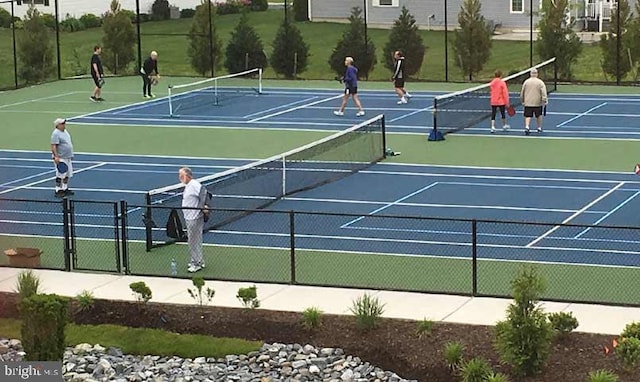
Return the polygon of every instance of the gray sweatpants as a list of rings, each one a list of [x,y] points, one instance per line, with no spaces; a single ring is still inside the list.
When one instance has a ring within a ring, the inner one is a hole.
[[[193,220],[186,220],[185,218],[187,232],[189,249],[190,257],[190,264],[202,266],[204,263],[202,251],[203,230],[204,222],[202,215],[200,218]]]

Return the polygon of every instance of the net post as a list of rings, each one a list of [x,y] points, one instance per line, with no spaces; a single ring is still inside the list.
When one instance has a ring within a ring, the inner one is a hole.
[[[386,146],[387,148],[386,135],[386,120],[384,115],[383,113],[381,120],[381,124],[382,144],[382,148],[381,146],[382,152],[382,158],[387,158],[387,153]]]
[[[259,74],[259,86],[258,90],[259,94],[262,94],[263,90],[262,83],[262,79],[263,69],[261,68],[260,67],[258,72]]]
[[[168,85],[168,96],[169,112],[169,116],[172,117],[173,117],[172,97],[172,86],[170,85]]]
[[[281,195],[284,196],[287,194],[286,183],[286,160],[287,156],[283,154],[282,159],[282,190]]]
[[[558,73],[557,59],[555,56],[554,58],[553,66],[554,70],[554,90],[557,91]]]
[[[216,106],[219,105],[218,87],[218,80],[216,77],[214,80],[214,103]]]
[[[432,112],[433,118],[433,126],[432,130],[429,134],[428,139],[428,141],[441,141],[445,139],[443,134],[438,130],[437,123],[437,119],[438,99],[434,97],[433,102],[433,108]]]

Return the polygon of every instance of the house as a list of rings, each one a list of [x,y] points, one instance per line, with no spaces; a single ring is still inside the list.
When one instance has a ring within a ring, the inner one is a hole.
[[[57,0],[59,16],[60,20],[64,20],[67,16],[78,18],[85,14],[91,13],[99,16],[107,12],[110,8],[111,0]],[[38,10],[42,13],[55,14],[55,10],[56,0],[50,0],[46,2],[50,4],[45,6],[45,0],[23,0],[21,5],[14,4],[14,16],[22,18],[24,17],[31,1],[35,4]],[[136,11],[136,3],[138,1],[141,13],[151,13],[151,6],[155,0],[120,0],[121,9]],[[201,4],[201,0],[170,0],[170,5],[176,6],[180,9],[190,8],[194,10],[197,5]],[[0,6],[11,12],[11,3],[1,3]]]
[[[451,29],[458,26],[457,17],[464,0],[309,0],[309,16],[312,21],[343,21],[347,19],[353,7],[358,7],[366,10],[368,24],[382,27],[391,26],[400,13],[401,8],[405,6],[415,18],[420,28],[427,29],[444,29],[445,23],[445,2],[447,6],[447,27]],[[482,6],[481,10],[486,20],[494,26],[510,30],[529,29],[531,20],[530,16],[532,7],[534,11],[533,23],[537,25],[538,19],[536,12],[540,9],[542,0],[481,0]],[[612,10],[615,10],[615,0],[571,0],[572,5],[568,16],[575,18],[579,29],[584,29],[597,27],[600,31],[610,18]],[[633,7],[636,0],[629,0]]]

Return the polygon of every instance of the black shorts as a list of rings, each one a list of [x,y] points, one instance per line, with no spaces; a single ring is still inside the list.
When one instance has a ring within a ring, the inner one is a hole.
[[[100,78],[96,75],[92,73],[92,77],[95,85],[96,87],[101,88],[103,85],[103,83],[101,83]]]
[[[505,105],[492,105],[491,108],[491,120],[494,121],[497,113],[497,110],[500,110],[501,118],[504,119],[506,118],[505,113]]]
[[[358,89],[357,86],[355,87],[346,87],[344,93],[348,95],[350,95],[348,94],[354,95],[358,93]]]
[[[543,111],[543,107],[539,106],[535,107],[525,106],[524,109],[524,116],[529,118],[534,116],[538,117],[542,116]]]
[[[405,84],[405,80],[401,78],[396,78],[398,79],[394,79],[394,87],[397,88],[404,88]]]

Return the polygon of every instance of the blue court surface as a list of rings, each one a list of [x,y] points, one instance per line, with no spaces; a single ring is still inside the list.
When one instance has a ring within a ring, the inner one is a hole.
[[[116,107],[68,119],[72,123],[109,125],[107,124],[209,128],[264,128],[306,130],[342,130],[360,121],[355,115],[356,109],[351,99],[343,117],[334,116],[332,112],[338,108],[342,94],[340,89],[313,89],[267,88],[260,94],[250,92],[231,95],[228,99],[223,95],[219,104],[197,100],[171,118],[169,111],[169,103],[166,97],[149,100],[130,105]],[[552,93],[549,100],[548,113],[544,119],[544,133],[530,136],[556,137],[640,139],[638,123],[640,119],[640,97],[629,95],[596,95]],[[409,133],[427,135],[433,125],[433,97],[445,93],[437,92],[413,92],[409,103],[398,105],[396,96],[391,89],[387,91],[360,91],[360,98],[368,115],[385,114],[389,133]],[[509,119],[510,131],[498,131],[492,136],[522,136],[524,125],[521,106],[515,116]],[[488,119],[475,126],[456,133],[490,135]],[[196,99],[197,95],[189,94],[190,99]]]
[[[471,243],[472,222],[454,219],[480,219],[477,224],[478,254],[479,258],[608,265],[640,265],[640,230],[621,227],[638,227],[640,222],[637,212],[640,208],[640,178],[632,174],[616,173],[408,165],[381,163],[341,180],[290,196],[271,205],[268,212],[251,214],[204,235],[206,242],[212,244],[275,248],[286,248],[289,244],[288,215],[272,212],[296,210],[296,247],[303,249],[380,253],[394,255],[468,257]],[[75,159],[75,174],[70,185],[75,191],[78,236],[98,239],[112,236],[113,228],[105,224],[113,213],[108,208],[102,212],[88,202],[83,206],[82,201],[103,201],[126,200],[129,205],[129,239],[143,241],[142,207],[145,193],[150,189],[177,183],[177,168],[184,165],[192,167],[197,176],[207,175],[244,164],[250,160],[208,159],[90,154],[80,152]],[[53,195],[54,169],[48,152],[0,151],[0,198],[56,200]],[[0,199],[0,234],[59,236],[60,212],[38,204],[20,204]],[[548,225],[521,223],[525,221],[543,223]],[[334,215],[318,215],[324,212],[338,213]],[[558,222],[577,226],[560,226]]]

